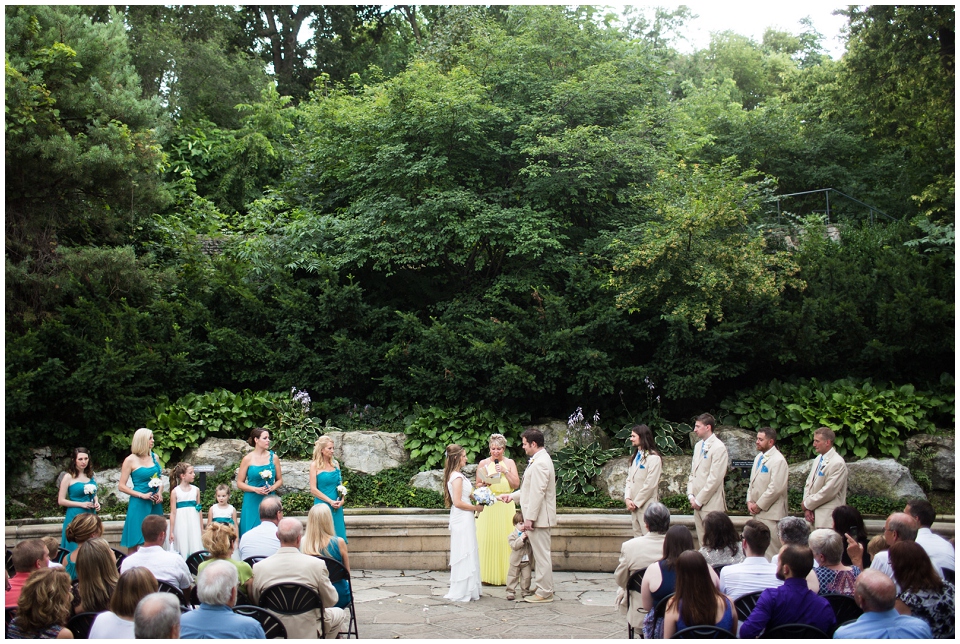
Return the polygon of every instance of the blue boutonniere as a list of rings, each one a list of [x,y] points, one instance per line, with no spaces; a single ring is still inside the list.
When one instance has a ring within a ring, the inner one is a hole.
[[[761,468],[761,473],[765,473],[769,472],[768,467],[767,469],[766,465],[763,465]]]

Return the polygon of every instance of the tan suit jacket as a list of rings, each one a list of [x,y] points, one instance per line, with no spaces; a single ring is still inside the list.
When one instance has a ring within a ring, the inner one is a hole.
[[[625,498],[628,498],[639,507],[637,511],[641,518],[647,506],[659,500],[659,485],[662,469],[662,459],[658,454],[648,453],[638,465],[633,459],[628,471],[625,489]]]
[[[711,511],[726,511],[724,488],[724,478],[727,472],[728,454],[726,446],[713,434],[707,441],[698,441],[695,447],[692,459],[691,470],[687,486],[687,495],[694,495],[697,501],[702,507],[700,511],[705,514]]]
[[[512,498],[519,501],[524,519],[532,521],[535,529],[552,527],[557,525],[556,505],[556,482],[553,462],[546,450],[540,450],[527,467],[524,472],[520,488],[517,492],[513,493]]]
[[[293,547],[281,547],[275,554],[253,565],[253,586],[251,590],[251,599],[257,603],[264,588],[281,583],[298,583],[317,589],[323,602],[327,634],[327,638],[335,638],[344,618],[344,610],[334,607],[338,600],[338,594],[329,579],[329,575],[325,563],[318,558],[300,553],[298,549]],[[319,609],[307,613],[292,615],[277,615],[286,628],[288,639],[316,639],[322,637],[322,628]]]
[[[760,520],[778,521],[788,514],[788,465],[785,459],[776,447],[772,447],[755,462],[751,472],[751,477],[746,499],[750,502],[756,503],[762,511],[753,517]]]
[[[629,623],[636,628],[642,625],[645,613],[642,609],[642,601],[640,592],[630,592],[630,606],[632,610],[628,614],[627,607],[627,602],[623,600],[630,577],[633,573],[655,564],[663,558],[663,543],[666,535],[654,532],[650,532],[644,536],[631,539],[622,544],[618,565],[614,573],[616,582],[619,588],[618,595],[618,607],[621,614],[626,615]]]
[[[815,517],[814,528],[832,528],[832,512],[834,508],[846,504],[847,484],[848,473],[846,465],[842,457],[832,448],[821,457],[817,456],[812,463],[812,467],[805,484],[804,491],[803,505],[806,509],[814,511]]]

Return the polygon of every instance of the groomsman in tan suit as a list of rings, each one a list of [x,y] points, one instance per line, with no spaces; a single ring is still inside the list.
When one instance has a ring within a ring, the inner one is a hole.
[[[513,493],[501,495],[499,499],[504,502],[519,501],[524,519],[523,527],[531,546],[534,567],[533,576],[536,587],[535,594],[525,597],[524,601],[531,603],[552,603],[554,591],[552,573],[551,528],[557,525],[556,512],[556,484],[554,464],[544,448],[543,433],[535,429],[526,429],[521,436],[523,448],[530,460],[522,478],[520,489]]]
[[[639,537],[647,534],[648,530],[644,520],[644,513],[648,507],[659,500],[659,485],[662,469],[662,460],[656,446],[652,431],[647,425],[635,425],[631,432],[631,442],[635,449],[628,471],[624,492],[625,505],[630,512],[634,536]]]
[[[747,508],[752,517],[770,528],[771,540],[765,554],[768,560],[779,552],[781,545],[778,534],[777,522],[788,513],[788,465],[785,459],[775,446],[777,435],[774,429],[767,427],[757,431],[756,446],[759,453],[754,462],[750,477],[750,482],[747,494]]]
[[[848,472],[844,461],[834,448],[835,433],[829,428],[821,427],[814,431],[813,446],[820,456],[814,460],[813,465],[806,481],[802,506],[806,520],[817,528],[825,528],[832,529],[832,513],[834,508],[846,504],[847,482]]]
[[[712,511],[726,512],[724,489],[724,478],[727,472],[728,454],[726,447],[713,433],[716,422],[713,416],[705,413],[696,418],[694,430],[699,439],[694,449],[690,474],[687,486],[687,494],[694,511],[694,521],[698,538],[703,544],[703,529],[702,520],[705,515]]]

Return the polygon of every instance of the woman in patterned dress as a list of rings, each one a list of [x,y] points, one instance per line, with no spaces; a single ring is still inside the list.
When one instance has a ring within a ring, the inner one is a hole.
[[[934,638],[943,639],[955,639],[955,588],[953,584],[940,578],[925,550],[916,541],[894,543],[889,550],[889,560],[894,573],[895,580],[900,588],[896,603],[896,609],[900,614],[916,616],[928,623]]]

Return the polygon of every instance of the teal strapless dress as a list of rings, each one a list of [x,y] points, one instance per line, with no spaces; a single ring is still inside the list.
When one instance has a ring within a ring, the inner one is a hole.
[[[259,506],[265,496],[254,492],[244,492],[240,520],[239,533],[241,537],[247,531],[260,525]],[[276,470],[274,464],[274,452],[270,451],[268,464],[263,466],[248,465],[246,483],[251,486],[262,487],[273,485],[276,479]],[[264,479],[260,473],[266,470],[270,471],[272,476],[268,479]],[[276,496],[275,492],[266,496]]]
[[[163,515],[162,503],[154,503],[149,500],[131,496],[129,502],[120,543],[124,547],[129,548],[142,545],[144,541],[141,529],[142,520],[150,514]],[[155,454],[151,454],[153,462],[153,466],[136,468],[131,474],[132,486],[135,492],[146,494],[156,492],[155,488],[149,486],[150,479],[161,476],[161,469]]]
[[[349,605],[351,597],[348,580],[344,579],[332,584],[338,593],[338,601],[335,607],[344,608]],[[327,547],[324,555],[336,560],[342,564],[343,562],[339,547],[336,541],[331,540]]]
[[[77,507],[69,507],[66,512],[62,528],[61,542],[60,547],[72,552],[78,547],[76,543],[68,541],[66,537],[66,529],[76,516],[86,513],[95,513],[96,510]],[[67,487],[67,500],[74,502],[86,502],[93,501],[96,496],[96,492],[91,495],[84,494],[83,489],[88,484],[97,484],[92,477],[87,483],[76,482]]]
[[[329,498],[336,499],[339,495],[336,487],[342,484],[342,478],[340,468],[329,471],[322,471],[317,473],[316,482],[318,490]],[[328,503],[320,499],[315,497],[314,504],[323,503],[327,504],[331,511],[336,535],[348,543],[345,527],[343,508],[335,509]]]

